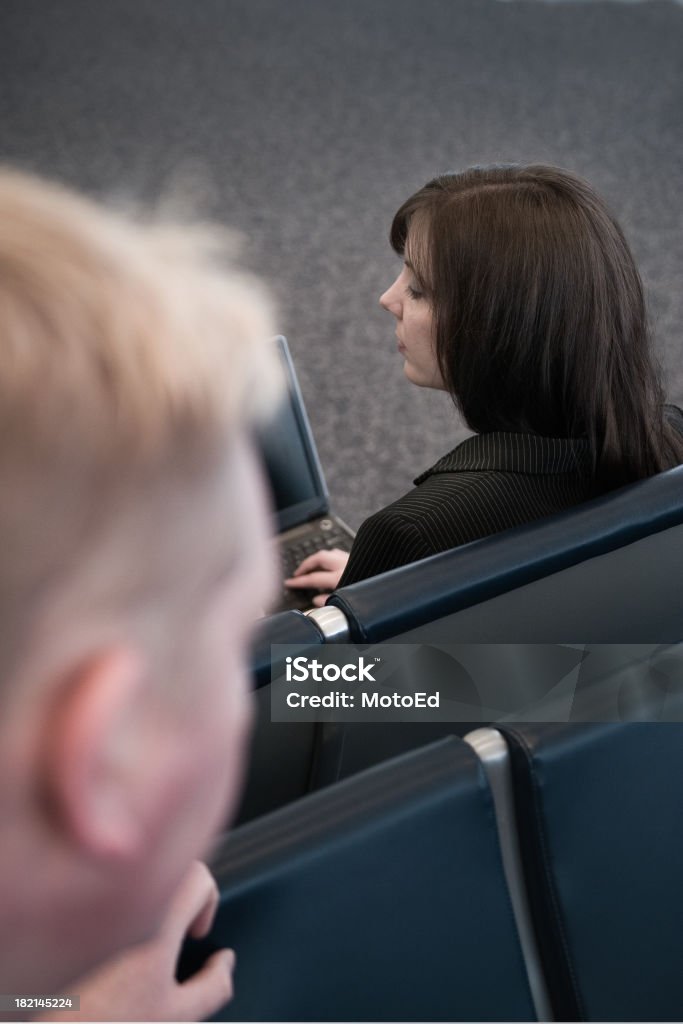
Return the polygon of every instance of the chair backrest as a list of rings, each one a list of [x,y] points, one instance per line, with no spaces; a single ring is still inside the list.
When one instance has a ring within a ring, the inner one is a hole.
[[[412,647],[400,647],[400,669],[407,690],[440,692],[440,720],[418,721],[418,711],[408,711],[403,721],[320,722],[320,739],[311,778],[311,788],[318,788],[347,777],[386,759],[447,735],[464,735],[474,729],[512,715],[567,720],[573,711],[581,709],[598,717],[613,717],[614,698],[609,692],[599,704],[590,696],[611,666],[605,666],[606,659],[586,650],[586,645],[532,644],[459,644],[447,642],[437,644],[413,643]],[[386,643],[372,648],[372,653],[385,651],[390,645]]]
[[[562,643],[567,642],[671,642],[680,639],[683,602],[683,476],[683,465],[548,518],[432,557],[339,590],[329,600],[347,617],[351,641],[376,642],[399,637],[427,642],[448,638],[452,642]]]
[[[681,880],[683,853],[683,798],[679,789],[683,768],[683,723],[626,723],[622,724],[499,726],[510,747],[517,818],[531,906],[546,975],[557,1020],[680,1020],[683,1009],[683,976],[680,947],[683,895]]]
[[[414,657],[416,681],[431,677],[433,664],[453,657],[463,665],[453,676],[453,689],[466,708],[463,722],[416,726],[412,723],[325,725],[314,772],[314,785],[323,785],[423,743],[429,734],[464,733],[476,723],[487,724],[499,717],[491,708],[507,714],[533,705],[562,683],[565,702],[578,720],[613,718],[609,698],[596,705],[588,696],[601,655],[586,660],[576,646],[643,643],[652,647],[681,640],[683,629],[683,467],[678,467],[547,519],[449,551],[336,591],[324,612],[346,618],[348,640],[359,643],[391,642],[420,645],[419,657]],[[490,682],[504,681],[506,703],[501,703]],[[499,649],[473,651],[474,644],[500,645]],[[548,707],[534,717],[550,713]]]
[[[271,718],[270,685],[272,668],[278,670],[271,657],[271,645],[290,645],[302,654],[318,647],[325,641],[314,621],[297,611],[288,611],[262,619],[258,625],[252,647],[251,663],[254,686],[255,718],[245,790],[236,819],[237,823],[244,822],[281,806],[301,796],[308,791],[315,762],[320,730],[316,723],[272,723]]]
[[[236,998],[223,1012],[221,1020],[535,1020],[534,1006],[503,869],[489,788],[474,752],[462,740],[448,739],[385,764],[307,798],[233,832],[212,863],[221,891],[221,905],[209,940],[189,951],[183,967],[187,971],[212,949],[227,943],[237,950]]]

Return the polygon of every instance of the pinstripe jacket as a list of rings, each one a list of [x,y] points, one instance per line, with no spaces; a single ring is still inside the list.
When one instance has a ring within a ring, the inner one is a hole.
[[[354,541],[348,564],[339,585],[343,586],[434,554],[568,508],[591,497],[588,444],[580,439],[549,438],[530,434],[494,432],[468,438],[416,479],[414,489],[373,515],[362,524]]]

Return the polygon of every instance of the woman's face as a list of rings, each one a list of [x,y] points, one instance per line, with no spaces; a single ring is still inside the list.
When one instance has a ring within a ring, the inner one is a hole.
[[[397,322],[396,331],[399,351],[404,359],[404,375],[417,386],[444,389],[444,385],[437,362],[435,346],[435,327],[431,304],[421,289],[407,255],[401,272],[394,282],[380,297],[380,305],[395,316]]]

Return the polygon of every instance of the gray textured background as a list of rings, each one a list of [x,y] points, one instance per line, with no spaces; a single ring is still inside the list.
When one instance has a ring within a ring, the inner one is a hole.
[[[394,209],[409,193],[442,170],[495,161],[549,161],[585,174],[607,198],[626,230],[645,278],[670,397],[683,403],[681,271],[683,267],[682,193],[683,177],[683,8],[670,2],[500,3],[495,0],[100,0],[4,0],[0,6],[0,159],[53,175],[96,194],[150,198],[189,191],[205,212],[241,229],[248,237],[246,260],[272,282],[280,301],[281,329],[290,339],[336,508],[352,525],[408,488],[412,478],[464,433],[444,395],[415,389],[403,379],[390,319],[376,304],[398,267],[385,239]]]

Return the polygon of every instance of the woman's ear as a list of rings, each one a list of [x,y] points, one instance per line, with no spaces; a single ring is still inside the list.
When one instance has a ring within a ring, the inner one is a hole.
[[[53,823],[70,843],[78,845],[84,854],[107,860],[127,860],[135,857],[145,843],[145,824],[142,813],[145,802],[138,790],[145,776],[144,766],[136,763],[143,756],[153,756],[153,750],[146,751],[140,737],[148,716],[143,715],[145,704],[146,665],[135,652],[122,648],[110,648],[92,655],[76,666],[61,680],[52,713],[45,719],[41,781]]]

